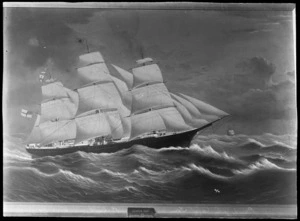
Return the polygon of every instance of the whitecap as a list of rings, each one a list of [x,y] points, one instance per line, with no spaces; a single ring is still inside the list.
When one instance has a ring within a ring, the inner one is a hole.
[[[251,138],[249,138],[246,140],[250,143],[253,143],[259,146],[259,147],[263,147],[267,146],[263,144],[255,139]]]
[[[237,175],[248,175],[253,173],[254,172],[261,170],[275,169],[277,170],[294,171],[296,170],[294,169],[288,169],[280,167],[269,161],[266,159],[264,158],[254,163],[249,165],[246,169],[238,170],[232,170],[233,173]]]
[[[227,180],[229,177],[224,176],[213,173],[211,171],[200,166],[198,166],[194,164],[190,164],[189,166],[192,170],[204,175],[214,178],[218,179]]]
[[[239,162],[240,162],[239,160],[234,158],[235,157],[230,156],[225,152],[220,153],[216,151],[210,146],[205,146],[202,148],[198,145],[196,144],[194,144],[190,146],[190,150],[193,152],[201,154],[203,156],[207,156],[212,157],[216,159],[223,159],[228,161]]]

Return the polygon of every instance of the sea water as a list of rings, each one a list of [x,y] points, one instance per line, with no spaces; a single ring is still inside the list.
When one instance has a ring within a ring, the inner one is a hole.
[[[79,151],[71,154],[33,158],[25,151],[25,146],[21,144],[21,138],[9,136],[4,136],[4,160],[3,164],[4,180],[4,201],[11,202],[89,202],[94,203],[101,202],[120,203],[124,202],[139,203],[219,203],[268,204],[295,204],[297,200],[296,195],[296,155],[297,151],[296,137],[289,135],[280,135],[265,134],[256,136],[240,135],[233,136],[221,135],[200,135],[195,137],[190,146],[183,147],[179,146],[157,149],[152,149],[146,146],[135,145],[130,148],[113,153],[87,153]]]

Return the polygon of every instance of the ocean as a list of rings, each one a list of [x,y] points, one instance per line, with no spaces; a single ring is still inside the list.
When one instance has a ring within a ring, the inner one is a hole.
[[[3,162],[4,183],[4,202],[61,202],[102,203],[175,203],[235,204],[297,204],[296,182],[297,138],[291,135],[277,135],[267,134],[253,136],[245,135],[228,136],[224,135],[199,135],[194,138],[190,146],[186,147],[179,146],[159,149],[152,149],[148,147],[139,145],[113,153],[94,153],[76,152],[71,154],[38,158],[33,158],[26,151],[21,138],[5,135]]]

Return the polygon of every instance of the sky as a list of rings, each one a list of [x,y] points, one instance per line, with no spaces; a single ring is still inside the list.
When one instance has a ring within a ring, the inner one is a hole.
[[[127,70],[135,65],[135,61],[143,56],[155,59],[162,71],[165,82],[170,92],[183,93],[204,101],[230,114],[232,118],[218,129],[220,133],[225,132],[227,127],[234,128],[237,133],[250,134],[272,133],[277,134],[291,134],[296,132],[296,75],[294,53],[293,16],[292,11],[266,11],[249,9],[233,10],[159,10],[139,9],[132,10],[89,8],[20,8],[4,8],[4,59],[3,92],[3,112],[4,128],[6,133],[30,133],[35,121],[20,117],[21,108],[37,111],[42,98],[39,77],[40,72],[48,65],[52,63],[52,74],[67,87],[73,89],[80,86],[76,70],[78,63],[78,56],[87,52],[86,46],[80,39],[86,39],[90,51],[100,51],[104,58],[112,75],[119,77],[111,65],[112,63]]]

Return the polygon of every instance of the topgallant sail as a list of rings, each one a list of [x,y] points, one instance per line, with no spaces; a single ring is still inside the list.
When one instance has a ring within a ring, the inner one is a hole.
[[[59,81],[48,81],[42,85],[42,94],[41,113],[36,115],[36,121],[31,133],[26,141],[26,149],[29,153],[38,156],[66,154],[77,151],[94,152],[113,152],[139,144],[154,148],[188,145],[195,134],[200,131],[227,116],[227,113],[202,101],[181,93],[177,94],[170,93],[164,83],[162,73],[158,65],[150,58],[142,59],[137,61],[137,66],[133,68],[131,73],[115,65],[112,65],[120,75],[120,79],[111,75],[100,52],[92,52],[79,56],[80,66],[77,70],[79,77],[85,82],[80,88],[73,90],[67,88]]]

